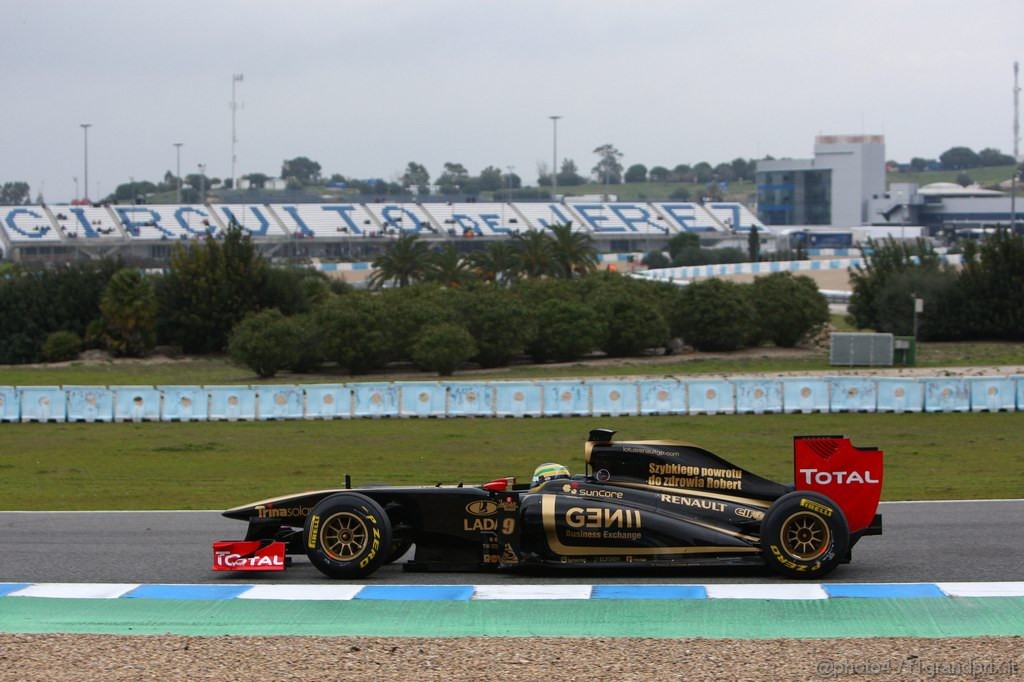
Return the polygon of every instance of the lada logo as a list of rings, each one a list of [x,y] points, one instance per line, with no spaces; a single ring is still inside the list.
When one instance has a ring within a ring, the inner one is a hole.
[[[474,516],[491,516],[498,512],[499,506],[496,502],[489,500],[477,500],[471,502],[466,505],[466,512]]]

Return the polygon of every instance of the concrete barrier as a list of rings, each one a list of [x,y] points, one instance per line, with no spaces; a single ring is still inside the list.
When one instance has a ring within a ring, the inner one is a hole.
[[[253,387],[257,392],[258,418],[262,420],[280,420],[301,419],[304,415],[304,393],[301,386],[295,385],[259,385]]]
[[[495,415],[499,417],[538,417],[543,415],[543,390],[541,386],[532,382],[495,382],[493,386],[495,391]]]
[[[783,382],[784,392],[784,412],[789,413],[798,413],[829,412],[829,386],[826,380],[818,378],[784,378]]]
[[[249,420],[255,419],[257,414],[257,391],[250,386],[207,386],[210,398],[209,405],[209,420],[214,421],[226,420],[226,421]]]
[[[696,380],[685,382],[687,386],[688,411],[690,415],[698,414],[731,414],[735,412],[734,386],[729,382],[724,380]]]
[[[607,416],[637,415],[639,411],[638,387],[636,381],[594,380],[588,382],[591,388],[592,416],[609,415]]]
[[[0,421],[12,422],[16,422],[20,420],[20,400],[19,389],[13,386],[0,386]]]
[[[51,421],[63,423],[66,419],[66,395],[63,389],[57,386],[25,386],[19,388],[21,422],[47,422]]]
[[[641,415],[662,415],[683,414],[687,413],[687,388],[686,384],[675,379],[659,379],[655,380],[637,380]]]
[[[357,417],[369,417],[373,418],[388,417],[400,417],[400,389],[392,383],[384,382],[377,383],[362,383],[353,385],[353,415]]]
[[[849,377],[826,377],[829,388],[829,408],[831,412],[875,412],[877,408],[877,387],[875,382],[872,378]]]
[[[748,413],[760,414],[781,412],[783,408],[783,396],[782,385],[779,381],[768,379],[739,379],[731,381],[735,390],[736,412],[741,414]]]
[[[447,392],[444,384],[437,382],[396,382],[395,386],[400,390],[400,417],[445,417],[447,408]]]
[[[163,395],[161,421],[176,422],[207,421],[209,416],[209,391],[203,386],[170,386],[162,385],[157,387]]]
[[[341,384],[316,384],[303,386],[305,397],[305,407],[304,418],[309,419],[332,419],[339,418],[346,419],[352,417],[352,389],[348,386]]]
[[[967,379],[970,393],[970,409],[975,412],[982,412],[1015,411],[1017,407],[1016,394],[1016,383],[1012,377],[973,377]]]
[[[451,382],[447,384],[448,398],[448,417],[493,417],[495,413],[494,404],[495,392],[493,386],[484,382]]]
[[[72,422],[112,422],[114,415],[114,400],[113,391],[106,387],[88,386],[63,386],[66,396],[67,421]]]

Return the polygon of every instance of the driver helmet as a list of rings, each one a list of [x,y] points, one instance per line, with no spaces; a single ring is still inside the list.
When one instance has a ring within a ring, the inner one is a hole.
[[[565,466],[555,463],[544,463],[535,468],[532,479],[532,486],[536,486],[549,480],[561,478],[570,478],[571,474]]]

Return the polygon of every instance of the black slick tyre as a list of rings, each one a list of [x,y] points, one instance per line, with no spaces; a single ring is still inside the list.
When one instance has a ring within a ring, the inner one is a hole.
[[[842,509],[828,497],[819,493],[807,491],[794,491],[779,498],[766,513],[761,526],[761,552],[767,564],[776,572],[787,577],[799,579],[818,579],[829,573],[841,562],[849,547],[849,528]]]
[[[381,506],[370,498],[358,493],[345,492],[333,495],[320,501],[307,518],[304,528],[303,541],[307,556],[313,565],[328,577],[338,579],[357,579],[369,576],[385,562],[392,544],[392,534],[390,521]]]

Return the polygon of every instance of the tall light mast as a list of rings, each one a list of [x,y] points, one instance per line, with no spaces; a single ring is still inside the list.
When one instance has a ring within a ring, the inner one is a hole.
[[[1013,150],[1014,164],[1011,181],[1011,231],[1016,229],[1016,188],[1020,162],[1019,153],[1019,143],[1020,139],[1019,128],[1019,100],[1020,88],[1018,84],[1019,63],[1014,61],[1014,85],[1013,89],[1014,107],[1013,138]]]
[[[239,106],[236,100],[236,84],[242,82],[244,78],[244,74],[233,74],[232,79],[232,97],[230,105],[232,116],[231,173],[232,183],[232,188],[237,190],[237,180],[235,176],[237,158],[236,153],[237,136],[236,133],[236,114]]]

